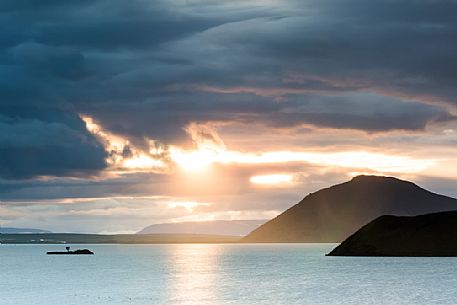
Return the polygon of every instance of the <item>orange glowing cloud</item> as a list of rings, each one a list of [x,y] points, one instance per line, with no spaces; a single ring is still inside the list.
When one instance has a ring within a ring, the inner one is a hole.
[[[110,152],[109,162],[112,168],[122,169],[126,171],[158,171],[162,172],[171,170],[170,165],[174,164],[183,169],[192,172],[203,172],[213,164],[249,164],[253,165],[260,164],[276,164],[294,162],[301,162],[326,167],[334,167],[363,170],[368,170],[380,173],[419,173],[431,168],[437,164],[437,160],[426,158],[416,158],[409,155],[393,155],[380,151],[351,150],[332,152],[300,151],[269,151],[257,153],[232,150],[227,149],[222,139],[218,134],[214,126],[210,124],[199,124],[193,123],[187,126],[186,131],[192,139],[194,145],[194,149],[186,149],[178,145],[171,145],[166,149],[150,140],[150,149],[146,151],[137,148],[124,138],[106,131],[89,117],[83,117],[89,131],[102,139],[106,146],[106,150]],[[252,177],[251,182],[255,184],[275,184],[292,182],[291,176],[279,174]],[[131,152],[131,156],[126,157],[121,153],[127,145]]]
[[[112,169],[119,169],[141,171],[147,170],[154,171],[163,171],[167,166],[161,157],[164,152],[154,141],[149,140],[149,147],[148,151],[144,151],[131,144],[129,140],[105,130],[105,129],[94,121],[94,119],[88,116],[81,116],[82,120],[86,123],[87,130],[99,138],[104,143],[105,149],[110,153],[107,162]],[[124,150],[128,149],[130,155],[124,156]]]

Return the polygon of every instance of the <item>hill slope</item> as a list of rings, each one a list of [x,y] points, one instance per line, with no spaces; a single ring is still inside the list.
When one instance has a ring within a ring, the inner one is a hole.
[[[457,256],[457,214],[456,210],[451,212],[443,212],[410,217],[385,215],[374,220],[360,229],[328,254],[330,256]]]
[[[215,235],[238,236],[244,236],[262,224],[266,222],[266,220],[216,220],[212,221],[190,222],[156,224],[147,227],[136,234],[210,234]]]
[[[413,183],[390,177],[370,176],[358,176],[348,182],[333,186],[308,195],[303,200],[280,215],[261,226],[242,239],[243,242],[339,242],[373,219],[382,215],[388,214],[409,216],[444,211],[457,210],[457,199],[433,193],[421,188]]]

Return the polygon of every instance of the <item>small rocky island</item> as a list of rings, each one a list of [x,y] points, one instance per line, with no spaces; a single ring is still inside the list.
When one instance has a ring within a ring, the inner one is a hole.
[[[74,251],[70,251],[70,247],[66,247],[66,251],[62,251],[54,252],[51,251],[46,253],[48,255],[93,255],[94,253],[88,249],[79,249]]]
[[[457,211],[449,211],[416,216],[397,216],[385,215],[377,218],[364,226],[344,241],[327,255],[330,256],[400,256],[420,257],[429,256],[457,256]]]

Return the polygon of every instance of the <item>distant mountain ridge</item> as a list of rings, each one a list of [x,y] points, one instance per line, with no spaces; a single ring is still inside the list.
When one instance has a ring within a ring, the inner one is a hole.
[[[430,192],[410,182],[391,177],[375,176],[358,176],[347,182],[330,187],[310,194],[297,204],[253,231],[241,241],[246,242],[340,242],[373,219],[385,214],[403,216],[411,216],[443,211],[457,210],[457,199],[452,198]]]
[[[0,227],[0,233],[3,234],[22,234],[31,233],[35,234],[40,233],[51,233],[51,231],[39,229],[29,228],[22,228],[4,227]]]
[[[205,234],[229,236],[244,236],[266,222],[268,220],[214,220],[212,221],[190,222],[168,223],[150,225],[137,233],[138,234]]]
[[[231,243],[238,242],[240,238],[232,236],[226,236],[195,234],[116,234],[112,235],[94,234],[62,233],[40,233],[36,234],[0,234],[0,244],[81,244],[168,244],[191,243]]]

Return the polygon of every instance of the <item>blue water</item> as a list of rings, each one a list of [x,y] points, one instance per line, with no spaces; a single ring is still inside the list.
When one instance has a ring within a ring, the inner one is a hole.
[[[93,256],[48,256],[44,253],[49,250],[62,250],[63,246],[47,245],[0,245],[0,305],[50,305],[73,304],[83,305],[112,304],[238,304],[243,305],[278,304],[308,304],[312,305],[327,304],[409,304],[457,304],[457,258],[352,258],[323,256],[335,245],[321,244],[273,245],[104,245],[74,246],[74,248],[91,248],[97,253]]]

